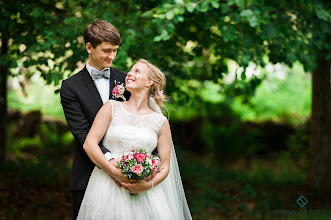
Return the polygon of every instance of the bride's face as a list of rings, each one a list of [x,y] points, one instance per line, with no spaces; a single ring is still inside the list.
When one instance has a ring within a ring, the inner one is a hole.
[[[148,73],[149,70],[146,64],[142,63],[136,63],[131,69],[128,73],[125,80],[126,84],[126,87],[128,91],[132,92],[134,90],[138,90],[136,91],[143,90],[148,90],[151,85],[153,84],[153,80],[149,78]]]

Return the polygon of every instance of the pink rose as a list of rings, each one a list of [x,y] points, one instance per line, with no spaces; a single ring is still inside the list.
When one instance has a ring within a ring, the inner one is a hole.
[[[119,93],[118,86],[119,85],[115,86],[112,92],[113,95],[118,95]]]
[[[132,167],[132,172],[138,175],[139,177],[141,175],[144,169],[142,165],[140,164],[136,165]]]
[[[138,162],[143,162],[145,158],[145,155],[143,154],[137,154],[137,158],[136,156]]]

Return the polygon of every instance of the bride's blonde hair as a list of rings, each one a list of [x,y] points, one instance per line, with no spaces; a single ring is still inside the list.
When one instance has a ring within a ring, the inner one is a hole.
[[[165,95],[163,90],[165,86],[166,82],[166,79],[164,75],[160,69],[146,60],[145,59],[141,59],[137,62],[140,63],[144,63],[148,68],[148,77],[150,77],[154,82],[149,91],[149,96],[155,97],[154,98],[155,100],[159,106],[164,106],[163,104],[167,99],[166,95]]]

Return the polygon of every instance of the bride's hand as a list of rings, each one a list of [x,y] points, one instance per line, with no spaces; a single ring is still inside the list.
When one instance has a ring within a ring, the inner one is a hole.
[[[151,182],[147,182],[144,180],[139,180],[138,182],[134,183],[129,183],[121,182],[123,188],[129,191],[133,194],[139,194],[137,193],[142,192],[150,189],[151,187],[152,189],[152,184]]]

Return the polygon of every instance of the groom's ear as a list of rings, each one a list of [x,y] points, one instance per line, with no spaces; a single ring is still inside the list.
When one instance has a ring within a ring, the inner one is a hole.
[[[92,45],[89,41],[87,44],[86,42],[86,49],[89,54],[92,52]]]

